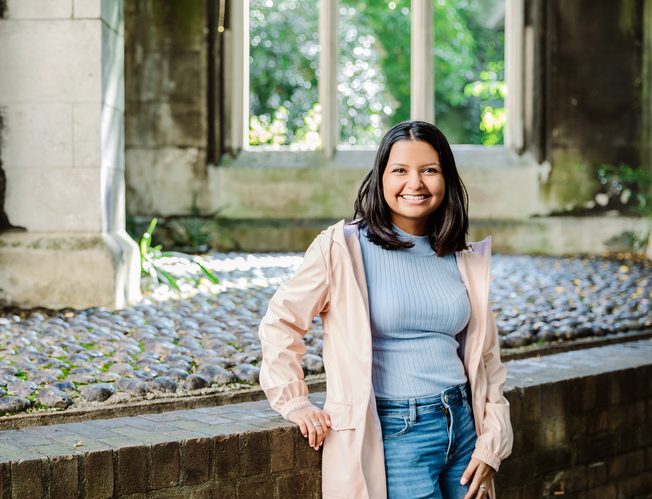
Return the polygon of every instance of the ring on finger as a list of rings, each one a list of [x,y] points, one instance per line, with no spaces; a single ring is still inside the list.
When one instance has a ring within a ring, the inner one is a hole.
[[[485,492],[487,488],[487,487],[483,482],[480,486],[480,490],[483,492]]]
[[[321,422],[312,422],[313,426],[316,428],[320,427],[322,426]]]

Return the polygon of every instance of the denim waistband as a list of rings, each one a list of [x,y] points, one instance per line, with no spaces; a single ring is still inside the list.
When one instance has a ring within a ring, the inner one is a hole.
[[[468,382],[450,387],[438,394],[424,397],[410,398],[398,398],[400,399],[376,397],[376,404],[378,408],[382,408],[386,410],[397,409],[408,409],[412,406],[418,408],[433,408],[460,403],[464,400],[470,402],[470,386]]]

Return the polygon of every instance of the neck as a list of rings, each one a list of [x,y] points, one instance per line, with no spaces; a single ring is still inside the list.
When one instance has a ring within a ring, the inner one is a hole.
[[[427,225],[425,222],[421,222],[407,219],[397,218],[393,218],[392,223],[401,230],[411,235],[416,236],[423,236],[428,234],[427,229]]]

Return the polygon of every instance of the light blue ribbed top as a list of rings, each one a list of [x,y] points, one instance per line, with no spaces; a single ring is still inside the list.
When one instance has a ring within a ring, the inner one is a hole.
[[[376,397],[388,398],[415,398],[437,394],[449,387],[466,382],[464,366],[457,352],[459,344],[455,337],[466,325],[470,317],[470,304],[466,289],[460,275],[454,254],[439,258],[430,245],[428,236],[413,236],[393,225],[394,229],[401,239],[415,241],[413,248],[387,250],[369,241],[365,227],[360,229],[359,235],[368,290],[372,337],[373,359],[372,381]]]

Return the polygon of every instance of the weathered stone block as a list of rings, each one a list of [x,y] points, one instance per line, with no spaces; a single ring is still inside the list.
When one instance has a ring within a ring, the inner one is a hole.
[[[41,102],[62,103],[101,101],[100,88],[99,59],[101,52],[100,20],[70,20],[54,19],[28,23],[29,27],[24,23],[3,23],[3,28],[0,32],[0,65],[3,69],[3,78],[0,78],[0,93],[3,103],[20,102],[37,103]]]
[[[609,409],[595,410],[592,417],[583,416],[586,421],[586,427],[588,435],[592,434],[601,433],[607,431],[610,427],[609,423],[611,418],[610,411]]]
[[[239,440],[238,435],[228,435],[215,438],[214,443],[214,474],[215,480],[222,481],[235,478],[239,475],[240,465]]]
[[[249,476],[269,472],[270,462],[270,456],[267,436],[267,432],[255,432],[245,433],[240,435],[240,453],[241,459],[240,470],[242,476]]]
[[[208,480],[210,467],[210,453],[211,441],[207,438],[202,438],[184,441],[180,448],[181,460],[181,484],[188,485],[202,483]]]
[[[43,495],[43,468],[47,465],[47,461],[39,460],[22,461],[11,463],[11,495],[12,499],[34,499]]]
[[[102,108],[101,104],[96,102],[72,103],[72,130],[74,146],[74,156],[71,164],[76,167],[86,167],[99,168],[102,161],[101,138]]]
[[[520,487],[512,487],[502,488],[498,489],[498,486],[496,492],[498,496],[502,499],[523,499],[522,492]]]
[[[603,434],[597,434],[587,439],[584,439],[578,442],[578,462],[590,462],[599,459],[606,459],[618,453],[619,441],[622,435],[611,433],[605,433]]]
[[[622,479],[618,484],[618,497],[626,498],[645,497],[649,497],[649,494],[652,489],[652,474],[648,473],[638,475]]]
[[[321,486],[319,478],[319,471],[309,471],[280,476],[276,482],[276,495],[273,497],[284,498],[294,498],[317,499],[321,498]]]
[[[5,127],[3,132],[6,136],[3,145],[3,164],[5,169],[18,168],[63,168],[72,166],[73,151],[72,128],[72,108],[70,103],[57,102],[37,103],[11,103],[3,105],[3,116]],[[99,124],[95,127],[99,133]]]
[[[150,485],[150,489],[160,489],[172,487],[179,483],[180,460],[179,449],[179,444],[176,442],[167,442],[159,444],[152,445],[150,449],[151,462]]]
[[[62,19],[69,18],[72,13],[72,0],[7,0],[7,19]],[[85,0],[90,3],[93,0]]]
[[[87,169],[51,168],[10,168],[5,170],[7,182],[13,186],[5,202],[5,208],[13,223],[35,232],[51,232],[54,223],[59,231],[81,232],[85,231],[92,232],[101,230],[101,206],[97,201],[100,194],[100,171]]]
[[[643,448],[635,451],[612,457],[609,462],[608,478],[612,483],[624,477],[635,475],[643,472],[645,465],[645,452]]]
[[[552,419],[564,419],[566,410],[569,406],[569,392],[570,385],[567,380],[553,383],[548,383],[544,385],[540,385],[540,412],[542,421],[546,421]]]
[[[604,485],[607,481],[608,475],[608,468],[607,461],[598,461],[588,464],[586,467],[586,479],[588,488],[594,488],[598,486]]]
[[[76,18],[99,19],[101,12],[101,4],[102,0],[73,0],[73,17]]]
[[[295,430],[292,428],[285,428],[278,428],[272,431],[270,435],[271,471],[274,472],[293,469],[294,463]]]
[[[570,388],[570,403],[575,407],[579,408],[581,412],[592,411],[595,406],[597,397],[596,386],[596,376],[593,375],[572,380]]]
[[[137,447],[127,447],[116,450],[117,456],[117,467],[116,480],[119,494],[123,495],[146,492],[147,486],[147,447],[143,446]]]
[[[82,459],[83,472],[84,480],[83,484],[84,490],[84,497],[91,499],[102,499],[113,496],[114,490],[114,472],[112,451],[108,450],[88,453]]]
[[[297,467],[302,468],[319,468],[321,465],[321,456],[323,447],[321,447],[316,452],[308,443],[308,439],[301,436],[296,439],[295,455]]]
[[[538,423],[541,419],[541,391],[540,386],[536,385],[527,387],[524,391],[523,405],[524,419],[524,423]]]
[[[515,487],[521,488],[523,477],[530,476],[531,471],[537,466],[532,457],[523,453],[517,453],[507,458],[501,463],[499,472],[495,475],[496,487],[504,488]]]
[[[77,499],[79,486],[78,473],[78,457],[74,455],[64,456],[53,457],[49,459],[50,473],[50,497],[60,499]]]
[[[237,497],[241,497],[249,499],[261,498],[262,499],[268,499],[272,496],[274,488],[274,480],[271,476],[267,475],[262,477],[256,477],[244,478],[237,483],[236,489]]]
[[[603,486],[592,488],[585,492],[579,496],[583,499],[617,499],[618,496],[616,486],[613,484],[608,484]]]
[[[218,482],[212,485],[211,489],[212,497],[223,499],[236,499],[236,482],[232,481],[226,482]]]

